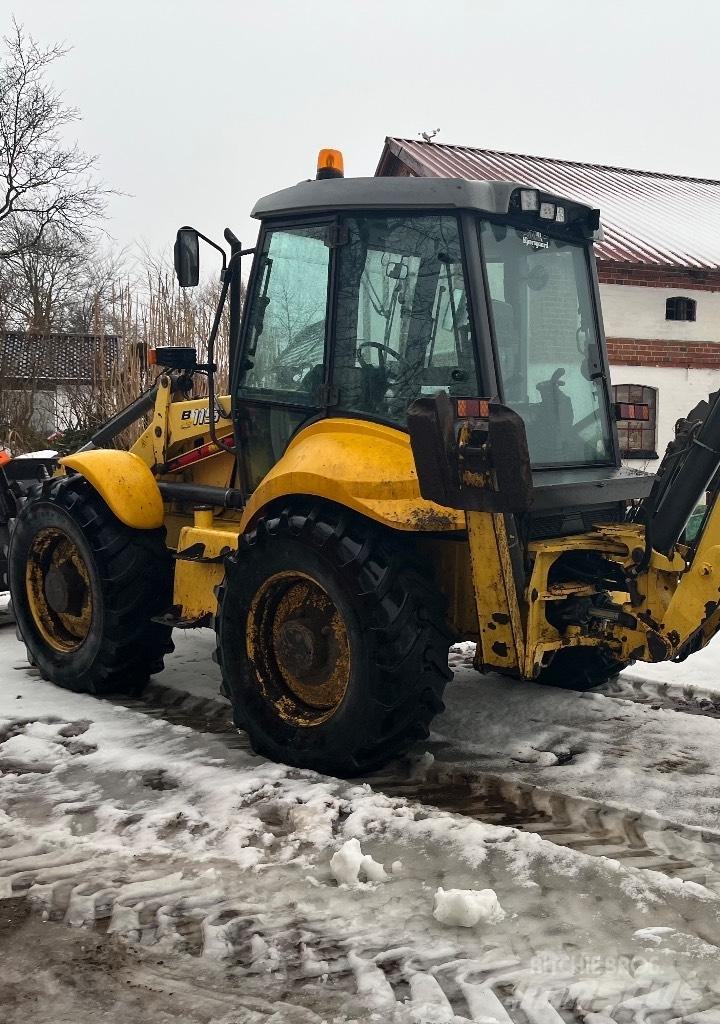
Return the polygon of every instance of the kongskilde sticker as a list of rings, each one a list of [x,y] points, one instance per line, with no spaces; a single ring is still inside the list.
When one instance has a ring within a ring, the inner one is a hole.
[[[549,249],[549,241],[539,231],[530,231],[522,236],[522,240],[523,244],[534,249]]]

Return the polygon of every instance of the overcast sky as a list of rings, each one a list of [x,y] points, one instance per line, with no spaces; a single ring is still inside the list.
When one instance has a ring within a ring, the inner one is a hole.
[[[109,186],[129,195],[112,200],[108,228],[121,245],[142,241],[155,250],[172,240],[177,225],[187,222],[218,238],[227,224],[250,246],[257,230],[248,213],[258,196],[314,175],[316,151],[325,145],[343,149],[347,175],[373,175],[385,135],[412,137],[422,130],[441,128],[438,141],[716,178],[720,178],[720,147],[718,123],[720,4],[711,0],[353,0],[17,0],[0,0],[3,26],[8,27],[12,13],[42,43],[64,42],[73,49],[55,68],[54,80],[84,117],[74,130],[84,148],[98,155],[100,173]]]

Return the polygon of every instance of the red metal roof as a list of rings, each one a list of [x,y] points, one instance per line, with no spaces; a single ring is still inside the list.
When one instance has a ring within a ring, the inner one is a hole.
[[[464,178],[476,180],[510,180],[537,187],[599,208],[605,238],[595,246],[598,258],[621,262],[720,270],[720,181],[642,171],[414,140],[388,138],[376,174],[388,173],[389,155],[395,156],[413,175]]]

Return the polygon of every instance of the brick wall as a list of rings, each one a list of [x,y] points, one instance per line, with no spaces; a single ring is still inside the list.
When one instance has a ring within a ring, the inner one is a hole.
[[[645,366],[720,369],[720,344],[708,341],[694,342],[614,338],[607,338],[609,364]]]
[[[597,261],[599,279],[600,283],[666,288],[681,292],[684,290],[720,291],[720,270],[700,270],[658,266],[615,263],[604,260]]]
[[[565,258],[546,261],[548,276],[544,287],[537,291],[528,290],[528,312],[529,344],[538,352],[542,352],[548,361],[566,359],[568,340],[574,338],[578,327],[578,310],[576,293],[574,264],[570,253],[566,253]]]

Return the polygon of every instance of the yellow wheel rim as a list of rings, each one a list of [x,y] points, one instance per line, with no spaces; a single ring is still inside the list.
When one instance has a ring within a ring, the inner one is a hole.
[[[297,725],[314,726],[328,720],[340,706],[346,694],[350,677],[350,647],[347,629],[342,614],[325,589],[309,576],[293,571],[274,575],[264,582],[252,601],[248,619],[247,645],[248,655],[255,668],[257,681],[265,699],[272,703],[280,717]]]
[[[26,573],[26,589],[30,610],[37,628],[45,641],[55,650],[67,653],[77,650],[88,637],[93,617],[93,601],[88,569],[82,554],[73,540],[60,529],[48,527],[39,531],[32,540],[27,558]]]

